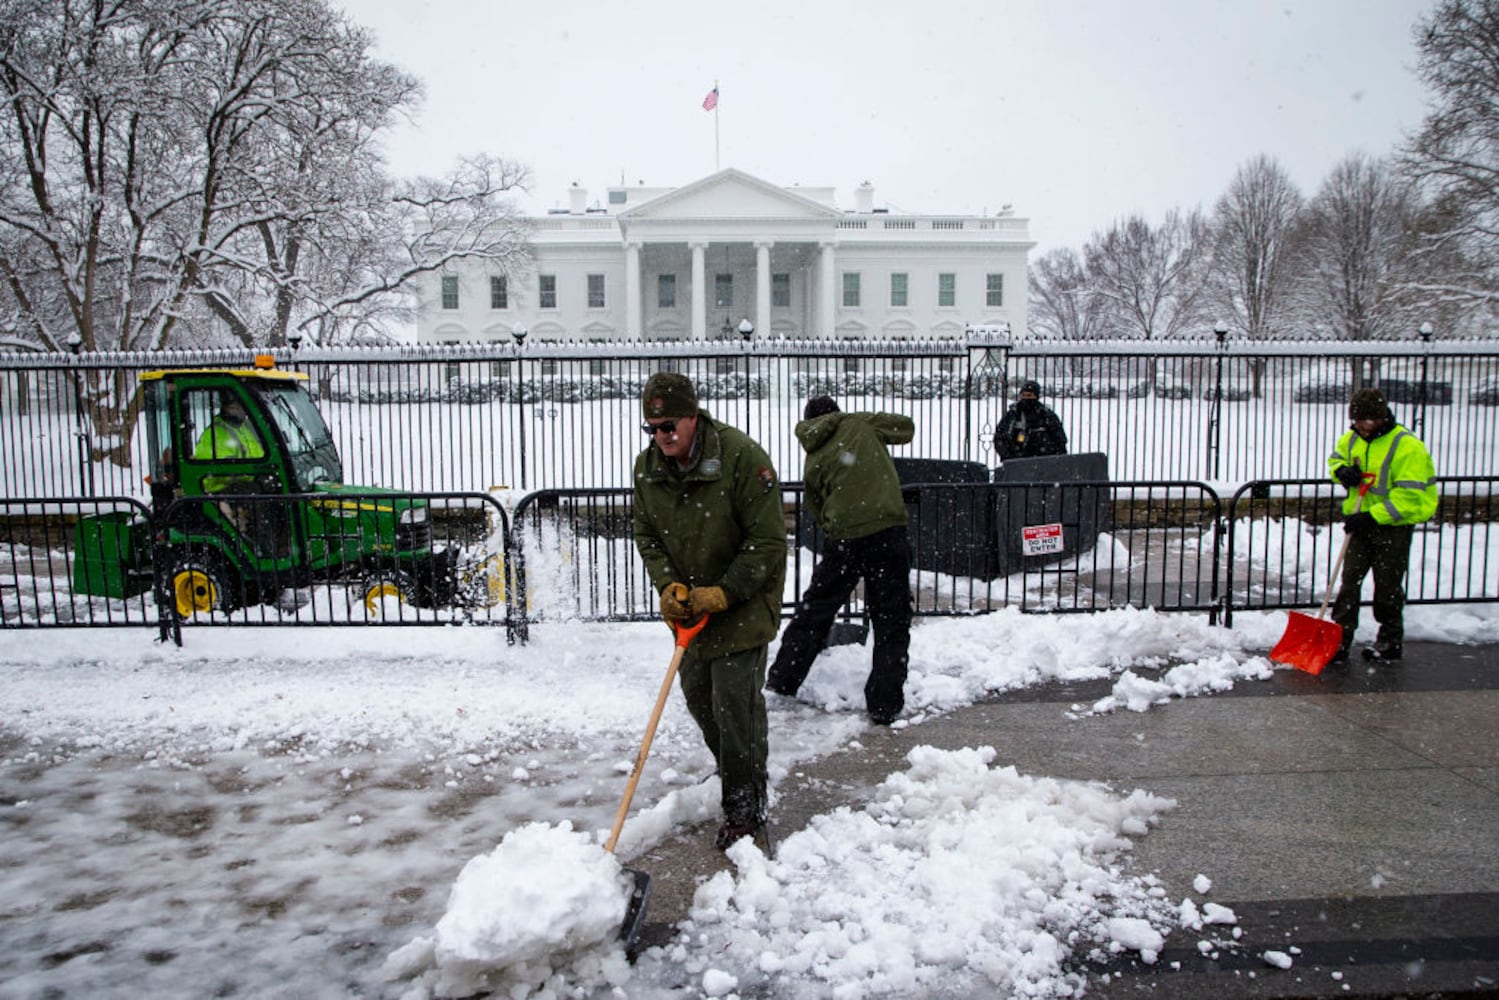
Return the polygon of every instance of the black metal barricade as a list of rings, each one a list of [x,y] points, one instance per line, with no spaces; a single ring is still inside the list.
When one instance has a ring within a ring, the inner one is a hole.
[[[1203,483],[1101,482],[1062,483],[907,483],[902,486],[910,520],[913,613],[927,617],[975,614],[1013,605],[1026,612],[1080,612],[1127,606],[1209,612],[1215,619],[1220,607],[1217,579],[1221,545],[1219,498]],[[658,601],[633,543],[631,490],[547,490],[527,495],[514,509],[511,557],[515,580],[510,608],[512,631],[523,640],[529,623],[548,621],[642,621],[656,618]],[[805,509],[802,483],[782,483],[789,548],[784,614],[792,613],[822,549],[819,533]],[[840,616],[847,621],[863,616],[862,594],[857,590]]]
[[[352,492],[290,495],[223,494],[171,500],[153,509],[131,498],[24,498],[0,501],[4,535],[0,542],[0,606],[5,627],[151,625],[180,644],[182,625],[502,624],[504,616],[509,519],[496,498],[485,494]]]
[[[1329,578],[1343,537],[1340,525],[1346,490],[1327,479],[1253,481],[1236,492],[1228,504],[1228,563],[1225,573],[1226,626],[1232,624],[1232,612],[1320,607],[1330,585],[1336,594],[1337,581]],[[1439,504],[1436,516],[1415,528],[1406,585],[1408,604],[1474,603],[1499,601],[1499,532],[1494,522],[1499,513],[1498,477],[1488,476],[1438,477]],[[1364,604],[1373,604],[1367,579]]]
[[[11,628],[151,625],[157,621],[156,607],[150,596],[152,577],[150,565],[150,512],[142,502],[125,496],[90,497],[24,497],[0,500],[0,626]]]

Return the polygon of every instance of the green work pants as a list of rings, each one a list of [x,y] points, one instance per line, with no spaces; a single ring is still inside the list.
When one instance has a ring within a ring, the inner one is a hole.
[[[689,645],[680,666],[679,681],[688,708],[717,764],[722,786],[722,806],[726,822],[750,825],[766,818],[768,725],[763,690],[767,664],[767,645],[760,645],[751,649],[711,659],[700,659]]]
[[[1403,611],[1406,601],[1404,586],[1414,529],[1412,525],[1389,526],[1377,524],[1363,533],[1350,538],[1342,570],[1341,583],[1331,616],[1343,629],[1342,648],[1347,649],[1352,645],[1358,621],[1363,579],[1372,569],[1374,584],[1373,613],[1379,625],[1377,641],[1382,644],[1401,644],[1403,640]]]

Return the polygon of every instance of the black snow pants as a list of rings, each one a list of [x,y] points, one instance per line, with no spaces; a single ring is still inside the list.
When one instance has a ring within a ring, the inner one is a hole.
[[[909,584],[910,552],[905,526],[890,528],[859,539],[830,540],[792,619],[785,630],[777,655],[768,675],[767,688],[783,694],[795,694],[824,645],[838,611],[861,578],[865,581],[865,600],[869,608],[874,634],[873,666],[865,687],[866,708],[871,716],[893,718],[904,708],[903,688],[907,674],[911,614]]]
[[[1403,640],[1403,611],[1406,601],[1404,583],[1414,531],[1411,525],[1375,525],[1364,533],[1351,537],[1342,570],[1340,588],[1330,617],[1343,628],[1342,649],[1348,649],[1352,644],[1358,622],[1363,579],[1372,571],[1374,584],[1373,613],[1378,624],[1377,643],[1400,645]]]

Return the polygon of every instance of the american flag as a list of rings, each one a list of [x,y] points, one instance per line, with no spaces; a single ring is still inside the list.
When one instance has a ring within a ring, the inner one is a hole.
[[[703,109],[707,111],[713,111],[717,106],[719,95],[718,87],[716,86],[707,94],[702,103]]]

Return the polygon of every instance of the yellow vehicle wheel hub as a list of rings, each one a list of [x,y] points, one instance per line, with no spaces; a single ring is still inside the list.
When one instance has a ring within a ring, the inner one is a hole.
[[[196,613],[206,613],[212,611],[218,604],[218,593],[214,582],[209,575],[198,569],[185,569],[177,573],[173,580],[173,586],[176,606],[179,616],[189,617]]]
[[[366,590],[364,596],[364,604],[367,611],[372,614],[377,613],[383,602],[387,598],[394,598],[401,604],[407,603],[407,596],[401,586],[395,582],[383,581],[369,586]]]

